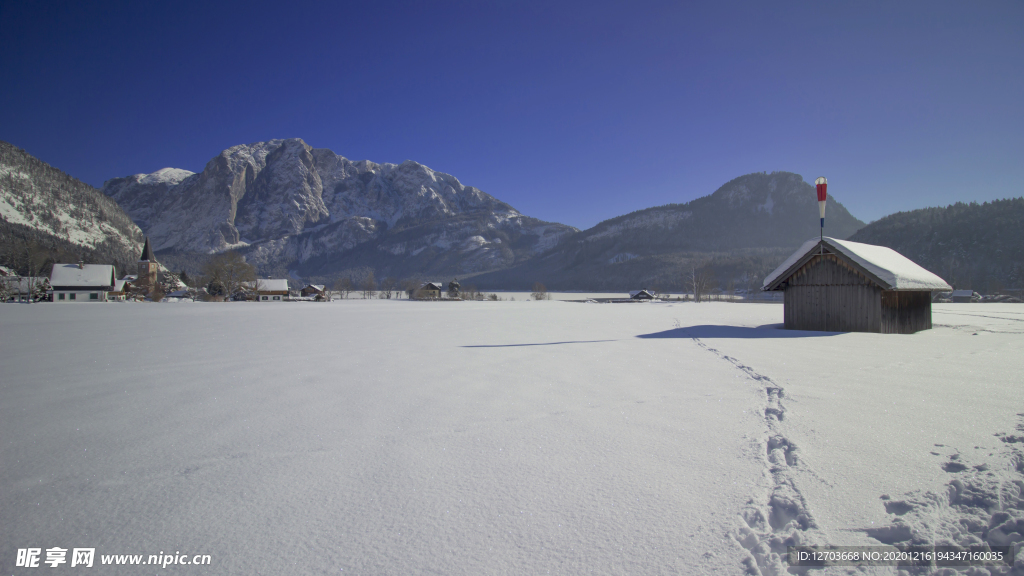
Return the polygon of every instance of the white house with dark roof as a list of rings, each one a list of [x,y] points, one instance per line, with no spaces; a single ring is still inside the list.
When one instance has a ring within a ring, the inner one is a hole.
[[[107,293],[115,290],[116,278],[114,266],[106,264],[54,264],[50,278],[53,295],[53,303],[101,302],[107,301]]]

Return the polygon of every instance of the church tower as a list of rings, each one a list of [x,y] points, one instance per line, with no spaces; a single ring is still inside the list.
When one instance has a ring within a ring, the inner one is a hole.
[[[159,266],[156,260],[147,237],[138,263],[137,272],[138,278],[136,284],[143,289],[147,294],[157,283],[157,278]]]

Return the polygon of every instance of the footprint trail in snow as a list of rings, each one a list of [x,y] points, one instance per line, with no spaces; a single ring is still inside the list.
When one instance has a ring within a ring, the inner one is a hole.
[[[749,553],[742,559],[745,572],[752,575],[777,576],[791,573],[787,561],[787,547],[811,544],[807,540],[808,532],[817,528],[804,498],[795,483],[793,470],[800,466],[797,447],[783,434],[780,424],[785,418],[785,394],[782,386],[739,360],[712,347],[697,337],[690,337],[697,346],[731,364],[762,389],[765,395],[764,413],[765,435],[760,441],[766,477],[770,479],[770,490],[750,499],[742,514],[740,527],[730,535]],[[683,328],[677,319],[674,327]]]

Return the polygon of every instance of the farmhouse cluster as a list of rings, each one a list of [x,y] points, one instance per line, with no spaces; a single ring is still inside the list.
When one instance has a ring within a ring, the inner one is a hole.
[[[27,301],[47,300],[58,303],[111,302],[117,301],[155,299],[154,294],[161,291],[161,296],[198,297],[208,301],[243,300],[262,302],[279,302],[289,300],[304,300],[321,301],[330,300],[334,291],[322,284],[308,284],[298,290],[291,290],[288,279],[274,278],[241,280],[232,288],[222,287],[212,291],[206,288],[188,288],[175,274],[163,273],[147,238],[137,263],[136,273],[119,277],[114,264],[54,263],[49,277],[20,277],[0,269],[0,287],[5,288],[6,300]],[[459,299],[461,286],[457,279],[453,279],[445,289],[440,282],[423,282],[408,290],[409,298],[425,300]],[[168,284],[174,290],[165,290]],[[174,279],[167,283],[168,276]],[[210,284],[218,282],[215,278]]]

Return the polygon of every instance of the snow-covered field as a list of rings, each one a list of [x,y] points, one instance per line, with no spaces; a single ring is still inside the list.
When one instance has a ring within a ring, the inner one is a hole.
[[[0,571],[35,573],[15,566],[18,548],[68,548],[68,564],[41,572],[69,573],[72,548],[96,548],[94,574],[636,574],[771,573],[785,568],[777,555],[789,544],[877,545],[879,540],[928,543],[1013,542],[1024,528],[1024,307],[1017,305],[935,305],[935,329],[909,336],[781,331],[782,306],[770,304],[689,303],[621,305],[521,301],[433,302],[340,300],[330,303],[0,305]],[[211,566],[100,566],[102,554],[210,554]]]

